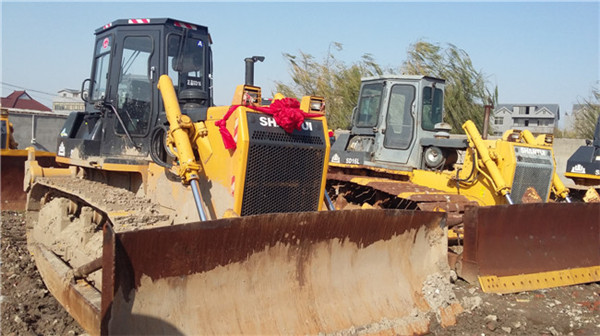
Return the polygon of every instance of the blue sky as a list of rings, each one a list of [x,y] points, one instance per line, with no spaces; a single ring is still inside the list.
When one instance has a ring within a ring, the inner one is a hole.
[[[282,53],[298,54],[300,50],[322,60],[331,42],[343,43],[343,50],[335,55],[349,64],[358,61],[363,54],[370,53],[379,64],[396,68],[401,65],[411,44],[419,40],[442,44],[451,43],[466,51],[477,69],[488,75],[489,81],[499,87],[499,103],[560,103],[561,113],[570,112],[574,103],[590,96],[592,87],[600,85],[600,2],[328,2],[44,2],[2,1],[2,73],[2,96],[8,95],[16,86],[26,88],[31,95],[49,106],[53,97],[35,91],[53,94],[64,88],[79,89],[83,80],[89,77],[94,31],[106,23],[122,18],[169,17],[208,26],[213,39],[215,99],[217,104],[229,104],[234,88],[244,80],[244,57],[256,55],[266,56],[265,62],[256,64],[255,84],[262,87],[265,97],[273,90],[275,81],[290,82],[289,68]]]

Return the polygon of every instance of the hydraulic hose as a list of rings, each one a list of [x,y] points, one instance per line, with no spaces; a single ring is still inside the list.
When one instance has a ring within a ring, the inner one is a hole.
[[[158,165],[165,168],[169,169],[173,166],[171,164],[162,159],[161,150],[162,149],[164,154],[168,156],[168,154],[164,147],[164,143],[163,136],[166,135],[167,131],[164,127],[159,125],[154,128],[151,133],[150,142],[150,156],[153,161]]]

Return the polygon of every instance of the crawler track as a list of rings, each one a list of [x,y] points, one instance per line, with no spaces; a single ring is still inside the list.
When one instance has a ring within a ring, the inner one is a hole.
[[[327,175],[327,189],[337,209],[343,209],[359,207],[366,203],[376,208],[389,209],[423,210],[428,211],[442,211],[448,213],[447,223],[450,228],[462,224],[462,216],[467,205],[477,205],[477,203],[461,195],[451,194],[435,189],[418,185],[405,180],[382,176],[378,177],[372,177],[354,174],[348,174],[341,171],[333,171]]]
[[[65,177],[64,178],[38,179],[29,194],[27,219],[27,243],[29,251],[35,256],[36,265],[49,290],[76,320],[87,330],[99,330],[102,283],[101,260],[103,249],[103,226],[109,225],[117,232],[137,230],[141,228],[169,225],[172,221],[169,214],[161,211],[161,207],[126,190],[87,180]]]

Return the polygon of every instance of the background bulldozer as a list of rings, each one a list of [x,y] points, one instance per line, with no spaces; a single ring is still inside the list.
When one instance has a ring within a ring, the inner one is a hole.
[[[26,194],[23,190],[24,164],[28,156],[28,151],[24,149],[18,149],[19,145],[14,136],[14,128],[12,124],[9,120],[9,114],[8,109],[1,108],[0,125],[1,129],[0,168],[1,174],[0,179],[1,183],[0,210],[13,210],[24,211],[26,203]],[[43,166],[48,167],[54,164],[55,153],[37,150],[35,153],[38,159],[39,164]]]
[[[253,65],[263,57],[247,58],[246,84],[237,87],[231,106],[213,107],[211,38],[206,27],[170,19],[115,20],[96,31],[91,77],[83,82],[86,110],[72,113],[59,133],[56,162],[64,167],[44,168],[32,156],[26,165],[28,247],[49,290],[86,330],[93,334],[313,334],[358,330],[404,334],[425,333],[433,315],[444,325],[452,324],[460,308],[448,287],[450,269],[446,261],[446,213],[389,210],[325,211],[332,208],[325,191],[330,145],[320,97],[303,97],[301,101],[276,95],[270,106],[262,106],[261,89],[253,85]]]
[[[514,292],[600,280],[600,207],[596,204],[572,204],[568,192],[556,173],[553,151],[545,136],[535,137],[528,131],[508,131],[498,140],[484,140],[472,121],[467,121],[463,126],[466,136],[449,136],[450,126],[442,122],[444,101],[444,80],[425,76],[384,76],[363,79],[357,107],[352,115],[352,130],[339,135],[332,147],[327,185],[330,196],[338,209],[357,207],[442,211],[448,213],[450,248],[449,261],[463,279],[479,283],[486,292]]]
[[[565,177],[572,179],[577,185],[588,189],[583,199],[586,201],[600,202],[600,196],[597,195],[600,190],[600,117],[599,115],[595,128],[593,140],[586,140],[586,145],[578,148],[568,160],[566,168]]]

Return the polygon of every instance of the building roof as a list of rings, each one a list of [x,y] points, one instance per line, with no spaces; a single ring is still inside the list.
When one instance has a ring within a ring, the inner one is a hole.
[[[68,92],[74,94],[79,94],[80,92],[80,91],[75,89],[71,89],[65,88],[66,89],[59,90],[58,93],[63,92]]]
[[[23,109],[27,110],[44,111],[50,112],[52,110],[50,108],[37,101],[30,96],[26,91],[15,91],[6,97],[1,98],[1,106],[8,108]]]
[[[556,115],[560,114],[559,113],[559,104],[539,104],[533,103],[529,104],[525,103],[520,103],[522,104],[498,104],[496,108],[497,109],[506,108],[510,110],[512,110],[514,106],[524,107],[529,106],[533,106],[537,109],[545,108]]]
[[[537,104],[533,103],[529,104],[524,103],[522,104],[498,104],[493,112],[494,116],[497,112],[504,110],[510,112],[513,118],[553,118],[560,121],[560,109],[559,104]],[[513,107],[535,107],[536,112],[531,114],[525,115],[513,114]],[[540,114],[538,112],[546,111],[552,114],[554,116]]]

